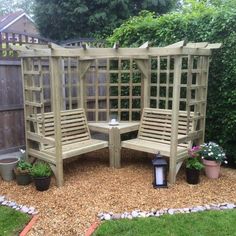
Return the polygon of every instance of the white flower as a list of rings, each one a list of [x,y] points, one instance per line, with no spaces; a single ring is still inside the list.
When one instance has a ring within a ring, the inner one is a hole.
[[[223,155],[222,154],[218,154],[219,157]]]
[[[225,160],[224,163],[227,164],[228,164],[228,161]]]

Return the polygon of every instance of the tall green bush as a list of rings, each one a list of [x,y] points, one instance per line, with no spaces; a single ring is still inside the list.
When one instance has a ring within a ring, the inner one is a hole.
[[[236,160],[236,9],[232,8],[207,6],[202,3],[185,8],[182,12],[177,12],[171,13],[158,17],[153,13],[147,12],[141,12],[139,16],[131,18],[120,27],[115,30],[108,40],[111,43],[119,41],[120,45],[125,46],[139,46],[146,41],[150,41],[153,46],[164,46],[185,39],[188,41],[198,42],[205,41],[213,43],[222,42],[224,47],[213,52],[209,76],[209,82],[208,101],[206,127],[206,141],[214,141],[223,146],[226,151],[227,156],[232,160]]]

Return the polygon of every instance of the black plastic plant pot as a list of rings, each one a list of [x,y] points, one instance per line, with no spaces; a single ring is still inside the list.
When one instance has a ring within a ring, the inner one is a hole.
[[[16,174],[16,181],[18,185],[26,185],[30,184],[32,180],[30,175],[26,173],[18,173],[20,174]]]
[[[186,169],[186,177],[187,183],[192,184],[194,185],[199,183],[200,181],[200,170],[193,169],[187,168]]]
[[[49,189],[50,184],[51,180],[51,176],[47,177],[35,177],[34,180],[35,186],[38,191],[45,191]]]

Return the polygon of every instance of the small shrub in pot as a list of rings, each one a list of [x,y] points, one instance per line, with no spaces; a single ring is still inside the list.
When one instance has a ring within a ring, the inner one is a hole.
[[[34,164],[30,171],[31,175],[33,179],[37,190],[40,191],[44,191],[48,190],[50,185],[51,179],[52,171],[49,165],[50,164],[48,164],[44,162],[38,162]]]
[[[17,164],[14,170],[16,176],[16,180],[18,185],[28,185],[31,181],[30,171],[32,167],[32,164],[29,162],[25,160],[21,159]]]

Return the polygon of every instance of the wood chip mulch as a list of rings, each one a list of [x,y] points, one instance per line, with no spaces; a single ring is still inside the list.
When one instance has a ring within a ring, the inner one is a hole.
[[[221,177],[217,180],[213,180],[207,179],[202,173],[201,178],[201,183],[197,185],[190,185],[186,183],[184,169],[184,167],[178,175],[176,184],[166,189],[153,189],[152,185],[153,173],[150,156],[140,153],[127,154],[122,160],[122,169],[109,169],[107,153],[101,152],[97,152],[92,154],[81,157],[65,164],[64,171],[65,185],[59,189],[55,185],[55,179],[53,179],[49,191],[41,192],[36,191],[33,184],[26,187],[17,185],[15,181],[7,182],[0,180],[0,195],[4,195],[10,200],[16,201],[17,203],[35,207],[39,212],[39,219],[30,232],[29,236],[48,235],[84,235],[85,232],[95,220],[98,213],[103,212],[109,212],[120,213],[137,209],[144,210],[142,211],[163,208],[180,208],[201,205],[211,203],[236,202],[236,170],[228,168],[221,168]]]

